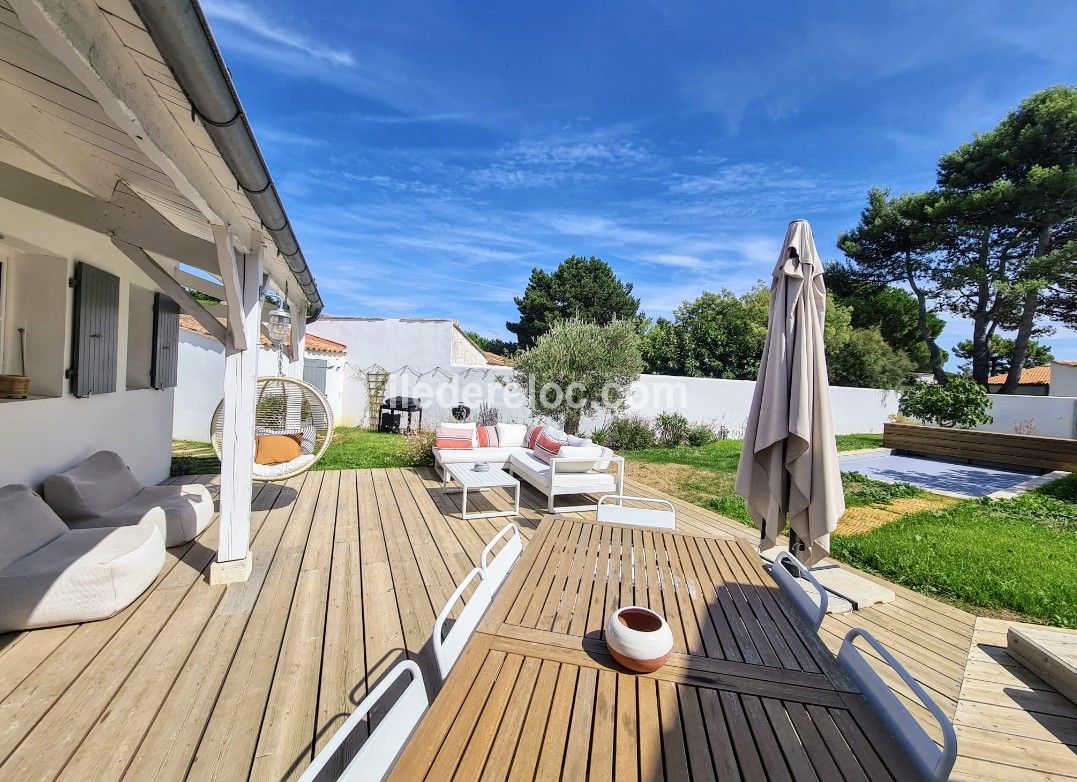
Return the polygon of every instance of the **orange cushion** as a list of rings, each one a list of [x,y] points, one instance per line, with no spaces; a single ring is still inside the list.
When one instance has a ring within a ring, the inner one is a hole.
[[[302,455],[302,450],[299,443],[293,436],[285,435],[258,435],[256,439],[255,463],[263,465],[272,465],[288,462]]]

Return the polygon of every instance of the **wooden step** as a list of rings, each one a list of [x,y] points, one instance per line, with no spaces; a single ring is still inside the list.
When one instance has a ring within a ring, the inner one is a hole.
[[[1048,629],[1033,629],[1010,627],[1007,632],[1007,645],[1010,653],[1015,656],[1033,672],[1071,701],[1077,704],[1077,635]]]

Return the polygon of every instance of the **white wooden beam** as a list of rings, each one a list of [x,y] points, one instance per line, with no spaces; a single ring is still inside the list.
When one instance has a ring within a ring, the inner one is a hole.
[[[227,325],[232,347],[238,351],[246,350],[248,345],[243,323],[243,310],[242,291],[237,258],[230,234],[224,226],[213,225],[213,232],[218,259],[219,271],[225,290],[225,302],[228,310]],[[259,258],[262,257],[259,247]],[[259,317],[261,312],[259,307]]]
[[[211,336],[223,344],[227,344],[227,332],[221,324],[201,303],[197,301],[154,259],[141,248],[119,239],[113,238],[112,243],[154,282],[164,293],[177,302],[182,310],[196,319]]]
[[[97,5],[83,0],[10,0],[10,4],[26,29],[82,83],[116,126],[129,135],[140,149],[173,183],[180,192],[212,223],[222,222],[231,230],[242,250],[252,249],[251,234],[254,230],[196,148],[177,118],[169,109]]]
[[[225,300],[225,290],[223,285],[209,280],[181,269],[176,269],[174,276],[176,280],[186,287],[215,298],[221,301]]]
[[[240,306],[240,325],[244,333],[244,344],[249,345],[250,349],[239,349],[233,343],[225,346],[225,365],[222,442],[219,543],[217,560],[211,566],[210,583],[223,583],[246,580],[250,575],[252,564],[250,549],[250,524],[255,437],[256,387],[258,359],[258,336],[261,323],[262,271],[263,259],[259,235],[255,252],[238,257],[239,298],[234,299]]]
[[[88,193],[106,201],[110,199],[118,179],[89,149],[83,142],[65,133],[57,127],[57,123],[28,102],[29,94],[4,81],[0,81],[0,105],[4,106],[4,111],[0,113],[0,131],[36,158],[76,184]]]

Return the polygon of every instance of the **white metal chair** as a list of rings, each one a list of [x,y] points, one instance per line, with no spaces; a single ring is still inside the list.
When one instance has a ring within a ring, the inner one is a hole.
[[[424,682],[419,668],[414,661],[403,661],[395,666],[361,702],[303,773],[299,782],[312,782],[319,777],[327,764],[335,755],[341,746],[389,689],[405,674],[410,673],[412,680],[374,729],[337,779],[349,782],[375,782],[385,777],[421,719],[429,704]]]
[[[491,602],[492,596],[489,584],[486,580],[481,569],[475,568],[465,578],[454,592],[436,619],[433,632],[433,646],[440,673],[443,679],[447,676]],[[447,634],[442,639],[442,631],[453,607],[462,597],[468,585],[477,578],[479,582],[469,600],[465,605]]]
[[[675,530],[675,509],[672,503],[663,499],[618,495],[604,495],[599,499],[596,511],[599,522]],[[625,501],[647,504],[653,506],[648,508],[625,506]]]
[[[812,625],[814,630],[818,630],[827,613],[829,600],[827,591],[806,566],[788,551],[783,551],[776,556],[772,566],[772,576],[786,594],[791,598],[798,609]],[[785,566],[786,561],[796,569],[800,578],[807,580],[819,593],[819,603],[815,602],[809,594]]]
[[[510,522],[489,542],[482,552],[480,560],[480,567],[492,595],[496,593],[507,576],[515,562],[521,556],[523,548],[519,528],[514,522]],[[494,547],[501,538],[505,538],[505,544],[495,557],[490,558]]]
[[[955,730],[952,723],[922,687],[890,652],[866,630],[854,627],[846,635],[838,654],[838,662],[858,687],[885,725],[910,757],[925,779],[938,782],[948,779],[957,755],[957,740]],[[944,745],[940,748],[871,666],[854,642],[857,637],[863,638],[900,677],[930,712],[941,727]]]

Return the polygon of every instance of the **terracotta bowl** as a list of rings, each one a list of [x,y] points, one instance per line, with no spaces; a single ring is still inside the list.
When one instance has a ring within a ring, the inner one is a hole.
[[[637,606],[627,606],[616,611],[610,616],[605,633],[606,645],[613,657],[624,667],[640,673],[649,673],[655,671],[667,662],[673,650],[673,639],[671,631],[663,617],[649,609]]]

